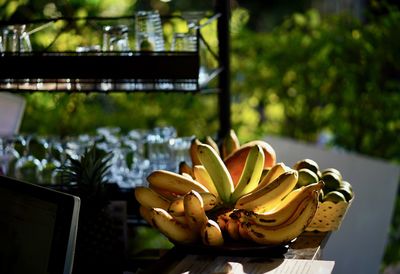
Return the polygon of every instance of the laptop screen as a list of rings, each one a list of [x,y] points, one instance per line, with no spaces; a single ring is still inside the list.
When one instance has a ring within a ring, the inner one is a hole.
[[[79,201],[77,197],[34,185],[18,181],[4,176],[0,176],[0,273],[38,273],[42,274],[71,273],[76,236],[79,207]]]

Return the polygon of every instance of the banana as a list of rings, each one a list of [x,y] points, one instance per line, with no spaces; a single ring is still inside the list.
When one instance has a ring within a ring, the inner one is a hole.
[[[135,188],[135,196],[137,201],[143,206],[148,208],[155,207],[162,208],[166,210],[169,207],[170,201],[160,195],[156,192],[149,188],[140,186]]]
[[[286,172],[282,174],[271,183],[267,185],[262,188],[252,192],[242,197],[237,200],[235,208],[239,209],[243,209],[251,211],[262,212],[268,211],[277,206],[278,203],[288,194],[293,190],[297,182],[298,177],[298,173],[296,170],[292,170]]]
[[[193,243],[198,239],[198,233],[195,233],[189,226],[178,221],[166,211],[160,208],[152,208],[151,210],[152,222],[153,226],[157,229],[163,234],[171,241],[175,243],[180,243],[184,244]]]
[[[215,141],[211,136],[206,136],[206,144],[210,145],[217,153],[219,155],[220,155],[220,151],[218,145]]]
[[[189,150],[190,158],[191,156],[192,166],[193,166],[201,164],[201,163],[198,157],[197,153],[197,149],[198,145],[202,144],[202,143],[198,138],[194,138],[191,142],[191,144]]]
[[[191,180],[194,178],[189,174],[184,172],[179,174],[181,174],[181,175]]]
[[[140,216],[151,226],[153,226],[152,220],[152,216],[151,209],[142,205],[140,205],[139,210]]]
[[[209,219],[207,222],[201,229],[200,233],[201,233],[202,242],[206,245],[211,246],[220,246],[224,244],[224,241],[221,229],[217,223],[213,220]]]
[[[219,196],[218,193],[218,192],[210,176],[204,166],[200,165],[197,165],[193,167],[193,171],[194,179],[207,188],[209,191],[211,193],[217,197]]]
[[[239,234],[242,239],[249,240],[251,241],[252,239],[249,235],[247,231],[243,226],[244,223],[240,222],[238,222],[238,230]]]
[[[198,157],[201,163],[206,169],[212,179],[220,197],[223,202],[229,203],[231,194],[233,192],[234,188],[233,182],[231,177],[224,163],[221,158],[214,149],[210,146],[206,144],[200,144],[197,149],[198,151]]]
[[[185,195],[183,200],[185,216],[188,224],[190,228],[198,233],[199,233],[202,226],[206,224],[208,220],[203,204],[203,200],[201,196],[198,192],[194,191],[191,191]]]
[[[290,170],[289,166],[288,168],[284,163],[277,163],[272,167],[262,179],[259,183],[256,189],[259,189],[269,184],[278,177],[285,172]]]
[[[252,211],[241,210],[237,210],[232,213],[231,217],[245,222],[249,222],[261,225],[270,227],[280,225],[286,222],[293,216],[296,211],[307,199],[313,195],[313,192],[321,190],[324,184],[321,180],[320,182],[308,185],[294,190],[289,193],[276,207],[269,211],[261,213],[257,213]]]
[[[183,195],[193,190],[200,192],[208,192],[208,190],[202,185],[196,181],[192,179],[190,179],[183,175],[169,171],[165,170],[156,170],[151,173],[147,178],[150,188],[162,189],[179,195]]]
[[[192,169],[186,161],[181,161],[179,164],[179,165],[178,169],[180,174],[181,174],[185,173],[191,175],[189,176],[193,177],[193,174]]]
[[[232,129],[231,129],[228,134],[224,137],[222,145],[222,156],[224,160],[226,157],[240,148],[240,142],[234,130]]]
[[[226,225],[227,221],[227,219],[222,215],[220,215],[218,216],[216,221],[221,230],[225,230]]]
[[[184,204],[184,196],[181,196],[170,202],[167,212],[168,211],[171,215],[176,216],[183,216],[185,215]],[[213,208],[218,204],[217,199],[214,195],[210,193],[203,192],[198,194],[202,195],[201,196],[203,201],[204,210],[207,211]]]
[[[293,216],[288,222],[278,226],[274,227],[267,227],[256,224],[246,223],[246,230],[249,235],[254,242],[261,244],[282,244],[287,243],[299,236],[305,229],[309,224],[314,216],[318,206],[318,192],[314,191],[310,198],[307,198],[308,202],[306,203],[304,207],[299,207],[295,214]]]
[[[161,189],[161,188],[150,185],[149,186],[150,190],[151,189],[163,197],[170,201],[174,200],[179,197],[182,196],[178,194],[170,191],[166,189]]]
[[[239,223],[235,220],[230,218],[227,222],[225,226],[225,230],[229,233],[228,234],[232,239],[237,240],[241,239],[241,237],[239,233]]]
[[[262,149],[259,145],[254,145],[251,149],[246,159],[245,165],[242,172],[241,176],[235,189],[231,196],[231,202],[235,202],[237,199],[255,189],[257,186],[261,177],[264,166],[264,153]]]

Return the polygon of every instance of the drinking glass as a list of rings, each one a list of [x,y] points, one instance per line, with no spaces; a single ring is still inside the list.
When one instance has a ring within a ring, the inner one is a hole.
[[[124,25],[113,25],[115,26],[108,25],[103,28],[103,43],[102,47],[103,51],[112,51],[125,52],[130,51],[128,32],[129,30],[128,26]]]
[[[103,52],[117,52],[121,55],[131,55],[130,50],[129,42],[129,38],[128,34],[129,30],[128,26],[124,25],[107,25],[109,26],[104,26],[103,31],[103,35],[102,48]],[[123,90],[131,88],[130,84],[126,83],[128,81],[120,80],[120,83],[113,85],[111,79],[105,79],[101,85],[101,89],[106,91],[110,90],[114,88]]]
[[[21,52],[28,52],[32,51],[29,33],[26,30],[26,25],[23,24],[19,25],[11,25],[3,29],[2,37],[3,43],[3,50],[6,52],[20,53]],[[18,80],[10,79],[6,79],[5,82],[6,88],[11,88],[15,87],[20,88],[29,87],[29,79],[22,79]]]
[[[164,41],[162,25],[160,16],[158,11],[138,11],[135,15],[135,30],[136,50],[141,51],[164,51]]]
[[[180,52],[196,52],[197,48],[197,37],[196,35],[189,32],[185,33],[174,33],[172,40],[171,49],[171,51]],[[194,82],[190,80],[182,80],[174,84],[174,88],[177,90],[192,90],[196,88],[196,83],[192,83]]]

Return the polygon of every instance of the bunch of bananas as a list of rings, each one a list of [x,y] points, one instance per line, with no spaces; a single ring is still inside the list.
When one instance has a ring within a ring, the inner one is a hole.
[[[299,171],[282,163],[276,163],[276,157],[274,149],[266,142],[259,140],[252,141],[241,145],[235,133],[232,129],[229,134],[224,138],[220,150],[212,138],[208,137],[205,142],[195,139],[191,142],[190,152],[192,164],[181,162],[178,173],[162,170],[153,171],[147,178],[150,187],[138,187],[135,191],[135,196],[140,205],[140,214],[150,225],[157,229],[173,242],[181,244],[201,243],[211,246],[219,246],[228,241],[249,241],[260,244],[283,244],[289,242],[299,236],[305,229],[311,221],[317,209],[319,201],[319,196],[324,185],[321,180],[301,186],[299,184]]]

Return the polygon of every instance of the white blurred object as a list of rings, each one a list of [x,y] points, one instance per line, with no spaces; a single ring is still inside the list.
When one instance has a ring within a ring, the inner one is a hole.
[[[25,104],[26,104],[25,100],[22,96],[16,95],[9,93],[0,93],[0,136],[10,136],[18,133],[25,108]]]

